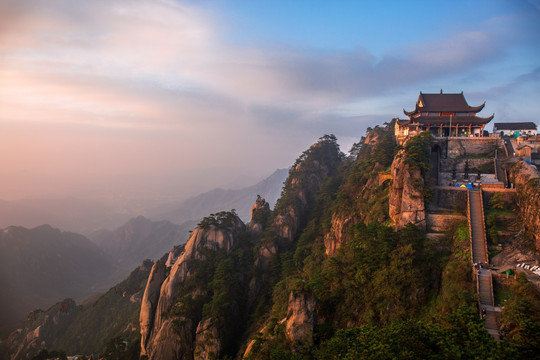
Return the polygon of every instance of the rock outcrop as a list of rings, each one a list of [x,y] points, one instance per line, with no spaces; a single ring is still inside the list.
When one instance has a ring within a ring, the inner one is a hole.
[[[222,349],[222,345],[220,342],[220,336],[218,327],[213,318],[209,318],[200,322],[197,327],[196,334],[194,356],[195,359],[210,360],[219,358]]]
[[[354,219],[352,216],[335,212],[332,217],[332,224],[329,233],[325,236],[324,240],[326,255],[333,256],[336,252],[338,248],[349,241],[350,236],[348,232],[350,226],[356,223],[357,219]]]
[[[389,215],[398,230],[402,228],[407,224],[412,223],[425,229],[426,225],[426,215],[423,192],[424,186],[424,179],[420,170],[412,168],[405,160],[403,149],[395,158],[392,163],[391,172],[393,181],[389,196]]]
[[[343,154],[339,150],[335,137],[331,136],[325,136],[303,153],[292,168],[285,183],[282,196],[276,205],[274,221],[270,224],[271,236],[260,246],[258,256],[254,262],[259,271],[260,277],[254,277],[250,284],[249,294],[250,302],[256,298],[262,282],[267,280],[267,271],[268,266],[277,254],[291,247],[296,239],[300,230],[305,224],[308,211],[313,204],[322,184],[328,177],[333,175],[341,162]]]
[[[72,318],[77,315],[80,311],[73,299],[65,299],[55,305],[45,312],[40,310],[34,311],[30,313],[23,329],[18,329],[12,332],[7,341],[7,345],[10,350],[12,359],[19,359],[30,358],[35,355],[41,350],[50,346],[51,338],[50,334],[55,333],[55,329],[65,327],[69,324]]]
[[[263,231],[268,220],[271,215],[270,205],[263,197],[258,196],[256,201],[251,208],[250,213],[251,220],[248,225],[248,230],[253,237],[260,235]]]
[[[291,344],[293,350],[298,347],[313,345],[313,331],[317,321],[316,311],[318,302],[314,294],[306,291],[300,291],[299,293],[291,292],[288,301],[288,310],[286,320],[286,326],[285,331],[286,337]]]
[[[155,307],[150,300],[150,297],[143,301],[141,315],[141,355],[146,356],[150,359],[173,359],[180,358],[193,359],[195,336],[199,320],[181,315],[187,306],[186,303],[178,303],[178,300],[183,299],[188,303],[199,296],[206,295],[196,288],[187,290],[183,293],[179,293],[181,287],[192,274],[194,263],[199,260],[205,260],[207,251],[214,251],[223,250],[226,254],[230,252],[239,233],[245,231],[245,224],[235,215],[231,215],[225,224],[197,227],[193,232],[185,247],[184,251],[172,267],[169,274],[162,282],[154,311],[150,310]],[[159,281],[154,280],[154,285],[150,285],[151,277],[147,288],[156,287]],[[171,311],[176,302],[178,309]],[[204,326],[201,325],[201,334],[203,331]],[[145,325],[144,332],[142,325]]]
[[[141,309],[139,318],[141,335],[141,348],[145,350],[149,335],[154,323],[154,318],[162,283],[165,279],[166,266],[162,261],[158,261],[153,266],[150,273],[141,303]]]
[[[392,176],[384,171],[391,162],[390,153],[387,148],[393,149],[395,142],[392,129],[377,127],[368,132],[367,136],[356,147],[356,151],[349,159],[355,161],[351,164],[351,168],[362,168],[356,175],[348,178],[341,188],[340,198],[340,205],[332,215],[331,227],[324,239],[326,256],[334,256],[338,248],[350,240],[351,236],[350,228],[360,222],[368,223],[372,221],[384,222],[387,218],[387,209],[373,209],[373,198],[386,198],[388,181]],[[365,164],[370,161],[370,167],[366,169]]]
[[[43,348],[50,350],[55,349],[60,349],[70,354],[87,354],[103,350],[103,346],[108,339],[119,336],[126,339],[134,339],[139,331],[137,326],[145,285],[154,263],[149,260],[145,260],[123,281],[117,284],[102,295],[93,300],[88,299],[84,306],[77,306],[73,300],[69,299],[59,302],[45,310],[35,310],[30,313],[21,329],[14,333],[10,340],[6,343],[10,349],[12,360],[30,359]]]
[[[271,227],[277,238],[272,244],[267,244],[261,248],[258,263],[264,264],[269,262],[268,256],[274,255],[274,250],[279,251],[291,245],[297,237],[299,231],[304,224],[308,210],[312,206],[324,180],[333,175],[341,162],[343,154],[339,150],[335,137],[325,136],[309,148],[297,161],[291,170],[289,176],[286,181],[282,197],[276,205],[276,214]]]
[[[534,240],[536,249],[540,251],[540,173],[537,169],[521,160],[510,168],[510,176],[511,182],[515,185],[518,196],[518,200],[517,209],[527,232]]]

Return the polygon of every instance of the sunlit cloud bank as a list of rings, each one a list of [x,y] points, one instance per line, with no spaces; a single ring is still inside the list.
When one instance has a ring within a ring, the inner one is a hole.
[[[487,111],[530,119],[540,110],[531,92],[538,94],[538,50],[532,50],[531,44],[538,43],[538,9],[527,2],[520,2],[513,13],[481,19],[467,28],[453,28],[449,21],[446,31],[437,31],[435,37],[402,38],[399,46],[377,54],[367,44],[359,43],[350,49],[316,48],[289,43],[246,45],[231,40],[231,21],[208,3],[139,0],[131,1],[58,1],[8,1],[0,4],[0,121],[4,178],[13,182],[0,194],[1,198],[126,187],[126,181],[150,194],[185,196],[218,185],[226,186],[242,176],[257,178],[270,173],[276,168],[289,166],[297,155],[324,133],[334,133],[347,144],[361,137],[365,129],[400,115],[401,108],[412,106],[418,91],[464,91],[471,94],[471,102],[488,102]],[[498,104],[510,104],[518,99],[527,105],[511,113]],[[528,52],[533,59],[516,56],[518,50]],[[395,36],[399,37],[402,24],[396,24]]]

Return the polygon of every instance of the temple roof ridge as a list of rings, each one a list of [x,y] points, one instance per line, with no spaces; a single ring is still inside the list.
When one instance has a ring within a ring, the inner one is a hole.
[[[408,111],[403,109],[405,115],[411,116],[420,112],[472,112],[476,113],[482,110],[485,106],[485,102],[478,106],[470,106],[466,100],[463,93],[443,93],[442,88],[440,93],[426,93],[420,92],[414,111]]]

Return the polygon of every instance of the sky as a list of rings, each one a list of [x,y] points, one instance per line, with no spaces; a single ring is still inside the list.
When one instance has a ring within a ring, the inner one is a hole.
[[[216,187],[233,188],[248,185],[294,163],[295,159],[322,135],[335,133],[344,153],[365,134],[365,129],[404,116],[402,110],[414,108],[419,92],[463,92],[471,106],[487,103],[480,116],[495,114],[495,121],[536,121],[540,110],[540,0],[418,1],[273,1],[75,0],[0,0],[0,199],[71,196],[111,199],[144,198],[154,202],[184,198]]]

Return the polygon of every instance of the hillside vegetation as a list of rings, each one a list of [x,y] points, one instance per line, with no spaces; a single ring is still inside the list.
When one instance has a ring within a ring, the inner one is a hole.
[[[479,315],[471,262],[468,223],[455,224],[444,236],[428,237],[424,227],[407,224],[397,227],[389,215],[389,200],[393,185],[388,175],[396,158],[421,177],[429,173],[430,137],[424,134],[412,139],[408,146],[396,147],[393,136],[393,124],[373,128],[353,147],[348,156],[342,153],[333,135],[326,135],[302,154],[291,168],[280,198],[273,211],[260,196],[252,209],[252,221],[245,226],[234,210],[218,212],[204,218],[195,229],[175,264],[169,268],[159,261],[152,266],[142,301],[140,316],[140,354],[134,346],[116,346],[124,337],[111,337],[103,353],[109,359],[239,359],[463,359],[482,358],[489,359],[534,358],[540,349],[540,298],[532,285],[519,276],[513,283],[501,322],[504,338],[498,343],[488,334]],[[410,183],[419,202],[430,197],[422,178]]]

